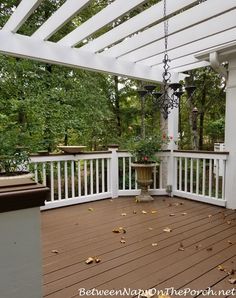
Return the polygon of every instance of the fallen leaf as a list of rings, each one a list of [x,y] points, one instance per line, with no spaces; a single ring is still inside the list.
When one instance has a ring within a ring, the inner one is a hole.
[[[157,210],[153,210],[152,209],[151,214],[156,214],[157,212]]]
[[[172,229],[168,227],[167,227],[162,230],[165,232],[169,232],[167,233],[172,232]]]
[[[210,247],[205,250],[209,251],[212,251],[213,249],[214,248]]]
[[[234,269],[230,269],[227,273],[229,275],[234,275],[235,274],[235,270]]]
[[[126,233],[126,231],[123,227],[119,227],[112,230],[114,231],[111,232],[116,233]]]
[[[100,263],[101,261],[101,259],[97,257],[95,257],[93,258],[96,263]]]
[[[124,235],[126,232],[125,228],[123,227],[119,227],[119,228]]]
[[[89,209],[88,207],[88,211],[94,211],[94,209],[90,207]]]
[[[54,249],[54,250],[51,251],[52,253],[57,254],[59,253],[59,251]]]
[[[234,243],[230,240],[228,240],[229,245],[232,245]]]
[[[180,245],[178,249],[180,251],[184,251],[185,250],[182,242],[180,242]]]
[[[221,265],[220,265],[216,268],[221,271],[225,271],[225,268]]]
[[[126,216],[128,214],[124,213],[121,213],[121,216]]]
[[[89,257],[85,262],[86,264],[90,264],[93,263],[94,259],[95,258]]]
[[[121,233],[120,229],[119,228],[115,228],[115,230],[114,228],[112,232],[115,233]]]
[[[152,243],[153,248],[154,247],[158,245],[157,243]]]
[[[143,214],[147,214],[147,211],[143,210],[140,212]]]
[[[188,212],[184,212],[180,214],[183,216],[188,214],[186,213]]]
[[[126,242],[123,238],[122,240],[121,238],[120,243],[125,244]]]
[[[176,215],[172,213],[168,215],[171,217]]]
[[[231,278],[228,280],[230,284],[236,284],[236,278]]]
[[[228,226],[229,225],[233,222],[229,220],[227,222]]]

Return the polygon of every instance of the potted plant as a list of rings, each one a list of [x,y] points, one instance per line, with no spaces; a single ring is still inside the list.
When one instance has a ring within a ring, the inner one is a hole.
[[[163,144],[169,141],[168,140],[165,135],[161,135],[160,133],[155,135],[143,138],[140,137],[132,139],[129,145],[129,150],[132,154],[135,159],[131,166],[136,169],[137,177],[137,181],[139,188],[140,186],[141,191],[140,195],[136,196],[136,200],[140,202],[148,202],[153,200],[152,196],[149,194],[148,189],[153,181],[152,177],[153,169],[158,163],[159,159],[156,155],[157,152],[161,150]]]

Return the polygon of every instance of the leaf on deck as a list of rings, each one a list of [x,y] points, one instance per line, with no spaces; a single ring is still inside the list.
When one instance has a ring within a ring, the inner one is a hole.
[[[59,251],[55,249],[51,250],[51,252],[55,254],[59,254]]]
[[[172,229],[168,227],[167,227],[162,230],[165,232],[169,232],[167,233],[172,232]]]
[[[216,268],[220,271],[225,271],[225,268],[221,265],[220,265]]]
[[[85,262],[86,264],[90,264],[94,262],[94,258],[93,257],[89,257]]]
[[[114,231],[111,232],[116,233],[126,233],[126,231],[123,227],[119,227],[112,230]]]
[[[236,278],[231,278],[228,280],[230,284],[236,284]]]
[[[178,250],[180,251],[184,251],[185,250],[182,242],[180,242]]]

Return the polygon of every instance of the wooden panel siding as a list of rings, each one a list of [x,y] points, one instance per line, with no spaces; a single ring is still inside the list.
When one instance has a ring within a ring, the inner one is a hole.
[[[210,286],[216,289],[231,289],[233,285],[228,282],[229,277],[226,272],[218,270],[217,266],[221,265],[228,270],[235,269],[236,243],[236,212],[219,207],[198,202],[176,198],[161,197],[155,198],[154,202],[143,204],[137,204],[132,196],[110,200],[104,200],[46,211],[42,212],[43,264],[44,297],[51,298],[62,298],[79,297],[78,288],[105,290],[103,289],[124,289],[122,288],[143,289],[173,287],[177,289],[189,288],[194,289],[205,289]],[[101,263],[85,264],[85,260],[90,257],[96,256],[101,259]],[[111,231],[118,227],[122,227],[126,230],[126,234],[116,234]],[[163,232],[166,227],[172,228],[172,232]],[[120,243],[121,237],[125,238],[126,244]],[[90,297],[106,297],[94,295]],[[178,249],[183,245],[183,250]],[[127,213],[123,217],[121,213]],[[154,247],[153,243],[158,243]],[[143,209],[146,213],[142,213]]]

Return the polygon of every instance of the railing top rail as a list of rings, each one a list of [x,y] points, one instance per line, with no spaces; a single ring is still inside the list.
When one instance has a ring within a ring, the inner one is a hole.
[[[41,162],[60,161],[81,160],[95,159],[110,158],[111,158],[111,151],[89,151],[91,152],[85,151],[82,152],[77,154],[69,154],[65,153],[61,154],[57,154],[39,155],[31,155],[30,158],[30,162]]]
[[[177,150],[173,152],[173,156],[176,157],[188,158],[199,159],[212,159],[227,160],[229,153],[227,152],[223,152],[205,151],[184,151],[177,151]]]
[[[213,151],[197,150],[174,150],[174,153],[184,153],[199,154],[214,154],[225,155],[229,155],[229,152],[227,151]]]

